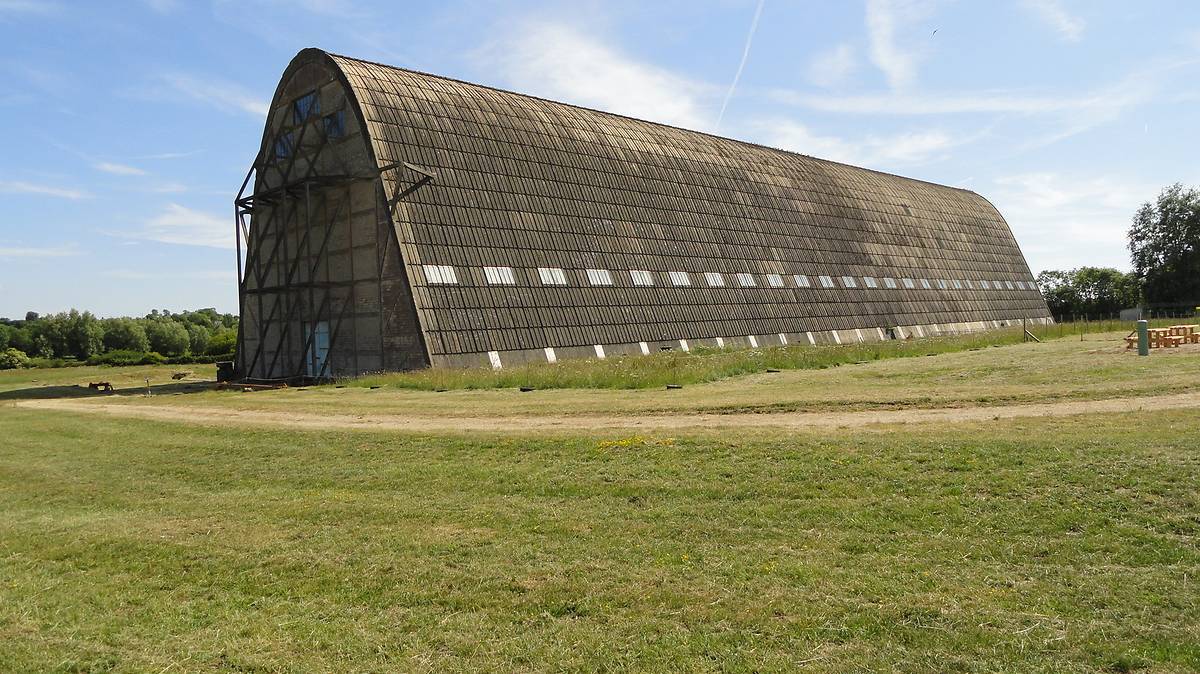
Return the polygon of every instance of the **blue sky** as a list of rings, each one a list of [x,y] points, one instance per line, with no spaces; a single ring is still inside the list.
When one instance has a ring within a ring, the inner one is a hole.
[[[0,317],[84,307],[104,315],[211,306],[236,311],[231,201],[257,149],[269,97],[290,57],[309,46],[711,132],[974,190],[994,202],[1011,224],[1034,270],[1092,264],[1128,268],[1123,235],[1135,208],[1172,182],[1200,185],[1200,1],[964,0],[763,1],[747,0],[556,2],[344,2],[337,0],[153,0],[104,3],[0,0],[0,119],[6,132],[0,150]]]

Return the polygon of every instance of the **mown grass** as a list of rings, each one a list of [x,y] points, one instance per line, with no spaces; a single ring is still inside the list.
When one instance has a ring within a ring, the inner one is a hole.
[[[0,666],[0,671],[726,671],[1188,671],[1200,668],[1200,459],[1193,448],[1200,423],[1193,412],[1161,412],[864,431],[724,436],[436,437],[340,432],[241,431],[224,433],[190,426],[0,409]]]
[[[495,370],[488,368],[432,368],[411,372],[368,375],[340,383],[366,387],[377,386],[422,390],[520,388],[554,389],[569,388],[619,389],[661,388],[670,384],[695,384],[772,370],[822,369],[857,362],[954,352],[1022,342],[1020,331],[1006,330],[972,335],[823,346],[794,346],[747,349],[694,348],[689,351],[676,350],[648,355],[614,357],[603,359],[572,359],[553,363],[527,364]]]
[[[495,370],[488,368],[433,368],[411,372],[368,375],[344,381],[338,384],[367,387],[390,387],[431,391],[444,390],[514,388],[557,389],[575,388],[596,389],[639,389],[710,382],[737,376],[776,370],[820,369],[867,361],[948,353],[1022,343],[1023,331],[1019,327],[965,335],[839,345],[798,345],[753,349],[727,349],[695,348],[690,351],[676,350],[652,354],[601,359],[578,359],[522,365]],[[1118,321],[1030,327],[1032,333],[1046,339],[1093,334],[1132,326]],[[1154,324],[1176,324],[1182,319],[1157,319]]]

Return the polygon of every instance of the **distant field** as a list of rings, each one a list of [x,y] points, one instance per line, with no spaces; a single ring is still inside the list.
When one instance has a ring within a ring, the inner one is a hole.
[[[1155,410],[1155,400],[1200,390],[1200,346],[1132,357],[1109,335],[739,377],[672,390],[428,391],[329,387],[254,393],[194,392],[169,380],[174,368],[0,372],[0,671],[358,671],[667,670],[772,671],[1194,671],[1200,668],[1200,418],[1196,410]],[[186,423],[199,410],[354,415],[492,416],[512,419],[595,415],[840,413],[844,410],[962,408],[1120,398],[1143,398],[1145,411],[1036,418],[799,429],[581,431],[437,432],[318,430]],[[177,423],[25,407],[56,395],[78,396],[78,402],[178,409]],[[102,375],[120,386],[152,385],[153,396],[97,396],[72,386]]]

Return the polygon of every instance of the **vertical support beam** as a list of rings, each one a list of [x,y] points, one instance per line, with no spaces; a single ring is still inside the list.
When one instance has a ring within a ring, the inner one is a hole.
[[[1148,325],[1148,320],[1137,320],[1138,346],[1138,356],[1149,356],[1149,350]]]

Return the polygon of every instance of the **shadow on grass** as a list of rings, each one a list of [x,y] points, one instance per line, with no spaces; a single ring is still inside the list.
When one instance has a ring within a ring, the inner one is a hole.
[[[149,387],[141,386],[119,388],[111,392],[107,392],[91,389],[85,385],[48,385],[0,392],[0,401],[78,398],[89,398],[136,395],[144,395],[148,389],[151,395],[166,395],[196,393],[211,390],[216,382],[171,382],[173,383],[157,384]]]

